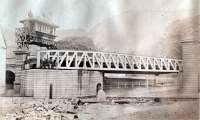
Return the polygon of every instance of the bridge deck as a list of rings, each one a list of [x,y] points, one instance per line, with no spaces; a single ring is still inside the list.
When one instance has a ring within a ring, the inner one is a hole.
[[[44,62],[44,61],[48,61],[57,69],[75,69],[94,70],[98,71],[115,72],[131,72],[156,73],[177,73],[181,71],[182,69],[182,62],[181,60],[165,58],[148,57],[142,56],[138,56],[126,54],[110,53],[103,52],[83,51],[58,50],[48,50],[46,51],[42,51],[38,52],[37,57],[37,68],[41,68],[41,67]]]

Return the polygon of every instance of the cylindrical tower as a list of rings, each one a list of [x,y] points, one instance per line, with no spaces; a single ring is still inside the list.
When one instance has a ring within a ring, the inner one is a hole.
[[[192,97],[194,97],[198,96],[199,89],[200,69],[200,41],[198,40],[194,40],[190,39],[192,40],[184,40],[180,43],[182,43],[182,50],[183,68],[183,72],[182,83],[181,90],[184,94],[185,95]]]

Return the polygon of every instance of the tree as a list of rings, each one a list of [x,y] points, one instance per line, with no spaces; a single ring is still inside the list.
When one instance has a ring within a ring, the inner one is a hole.
[[[67,37],[62,40],[56,42],[57,48],[58,49],[64,49],[79,50],[95,50],[96,48],[92,39],[88,37],[84,36],[77,36],[79,37],[75,36],[71,36],[73,37]]]

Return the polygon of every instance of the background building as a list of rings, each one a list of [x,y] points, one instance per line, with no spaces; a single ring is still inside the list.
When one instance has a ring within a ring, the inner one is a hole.
[[[5,78],[6,72],[5,74],[6,64],[6,46],[3,35],[0,27],[0,76],[1,74],[0,81],[0,93],[4,92],[6,82],[5,84]]]

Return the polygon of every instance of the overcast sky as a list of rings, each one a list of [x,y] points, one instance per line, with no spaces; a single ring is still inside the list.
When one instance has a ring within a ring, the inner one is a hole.
[[[19,21],[27,17],[28,12],[31,10],[34,16],[45,16],[60,27],[56,34],[57,34],[59,41],[61,37],[65,37],[66,33],[60,34],[65,29],[69,29],[69,31],[80,29],[87,31],[91,35],[93,35],[93,39],[96,45],[101,48],[107,48],[113,50],[125,51],[128,50],[136,51],[139,55],[158,56],[166,56],[162,53],[157,53],[162,50],[155,49],[159,44],[161,49],[171,46],[161,46],[160,43],[163,39],[169,41],[171,40],[165,39],[165,33],[170,31],[166,30],[174,21],[179,20],[196,15],[199,15],[199,0],[1,0],[0,7],[0,24],[14,31],[15,28],[20,26]],[[13,31],[12,35],[7,35],[8,37],[13,36],[11,40],[9,37],[6,41],[13,40],[12,43],[14,43],[14,33]],[[168,50],[172,50],[169,47]]]
[[[19,21],[27,16],[28,11],[32,11],[35,16],[41,16],[44,14],[50,18],[54,23],[58,24],[61,28],[70,29],[75,29],[79,28],[84,29],[90,28],[92,27],[101,21],[105,19],[122,13],[126,11],[132,10],[141,11],[167,11],[169,12],[187,10],[198,9],[199,0],[1,0],[0,9],[0,24],[7,26],[14,27],[19,26]]]

